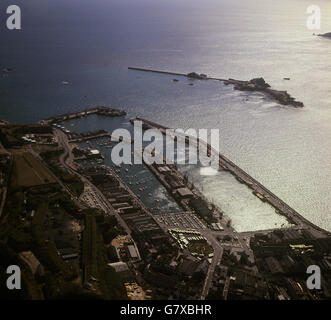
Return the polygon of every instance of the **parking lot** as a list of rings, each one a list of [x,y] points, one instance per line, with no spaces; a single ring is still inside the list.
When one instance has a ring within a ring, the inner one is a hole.
[[[190,229],[200,230],[201,229],[206,229],[206,225],[194,214],[185,212],[186,213],[181,213],[165,214],[155,215],[155,217],[158,221],[159,222],[163,224],[169,228]]]

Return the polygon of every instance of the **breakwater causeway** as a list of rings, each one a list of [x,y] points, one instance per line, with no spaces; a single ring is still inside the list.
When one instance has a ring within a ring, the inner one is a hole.
[[[183,73],[174,72],[161,70],[151,69],[136,67],[128,67],[129,70],[148,72],[163,74],[178,76],[186,77],[191,79],[204,80],[214,80],[223,82],[226,85],[234,85],[234,89],[242,91],[258,92],[271,99],[274,100],[282,105],[285,105],[297,108],[301,108],[305,106],[302,101],[297,101],[286,91],[281,91],[270,88],[272,87],[262,78],[255,78],[248,81],[232,79],[217,78],[213,77],[209,77],[205,74],[199,74],[195,72],[191,72],[187,74]]]

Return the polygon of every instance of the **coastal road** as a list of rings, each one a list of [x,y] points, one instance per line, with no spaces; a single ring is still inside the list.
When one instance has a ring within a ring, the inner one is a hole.
[[[215,269],[217,265],[221,259],[223,254],[223,249],[222,247],[218,241],[210,232],[210,230],[200,230],[200,232],[211,244],[214,250],[214,255],[208,270],[207,273],[202,291],[201,296],[201,300],[205,300],[206,297],[211,286],[214,273]]]

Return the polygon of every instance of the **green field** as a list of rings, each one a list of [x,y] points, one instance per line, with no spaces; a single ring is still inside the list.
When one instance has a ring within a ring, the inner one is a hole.
[[[48,169],[38,160],[30,153],[24,153],[22,154],[18,154],[14,156],[14,160],[12,180],[12,185],[15,187],[30,187],[42,185],[46,184],[55,183],[56,181]]]

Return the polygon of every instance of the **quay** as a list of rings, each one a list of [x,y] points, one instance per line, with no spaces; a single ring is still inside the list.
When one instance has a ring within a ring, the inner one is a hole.
[[[72,143],[79,143],[85,141],[96,139],[104,137],[108,137],[111,138],[111,134],[108,132],[105,132],[101,133],[93,134],[85,136],[81,136],[77,138],[75,138],[69,139],[69,142]]]
[[[303,217],[297,212],[273,193],[226,157],[219,153],[219,163],[222,168],[230,172],[239,182],[247,185],[261,201],[267,202],[275,208],[278,213],[284,215],[288,220],[291,223],[302,229],[308,229],[315,237],[329,237],[331,233],[317,226]],[[130,120],[132,122],[136,120],[143,122],[143,128],[152,128],[157,129],[165,135],[170,134],[166,131],[171,129],[142,118],[138,117]],[[199,144],[201,143],[207,145],[207,150],[209,156],[212,152],[217,153],[208,143],[200,139],[196,139],[197,148],[199,149]],[[190,138],[187,134],[184,139]],[[195,139],[190,139],[193,143]],[[178,132],[176,135],[180,135]]]
[[[98,107],[94,107],[82,110],[81,111],[68,113],[52,117],[39,121],[40,124],[47,124],[47,125],[55,123],[78,118],[83,117],[94,114],[111,117],[126,116],[126,111],[111,108],[102,106],[96,106]]]
[[[90,134],[92,135],[83,136],[76,138],[69,139],[69,142],[72,143],[79,143],[85,141],[96,139],[104,137],[108,137],[108,138],[112,139],[112,137],[117,138],[120,142],[123,141],[131,144],[135,142],[134,141],[133,139],[129,140],[123,139],[124,138],[120,136],[118,137],[113,136],[111,133],[107,132],[102,132],[104,133]]]

